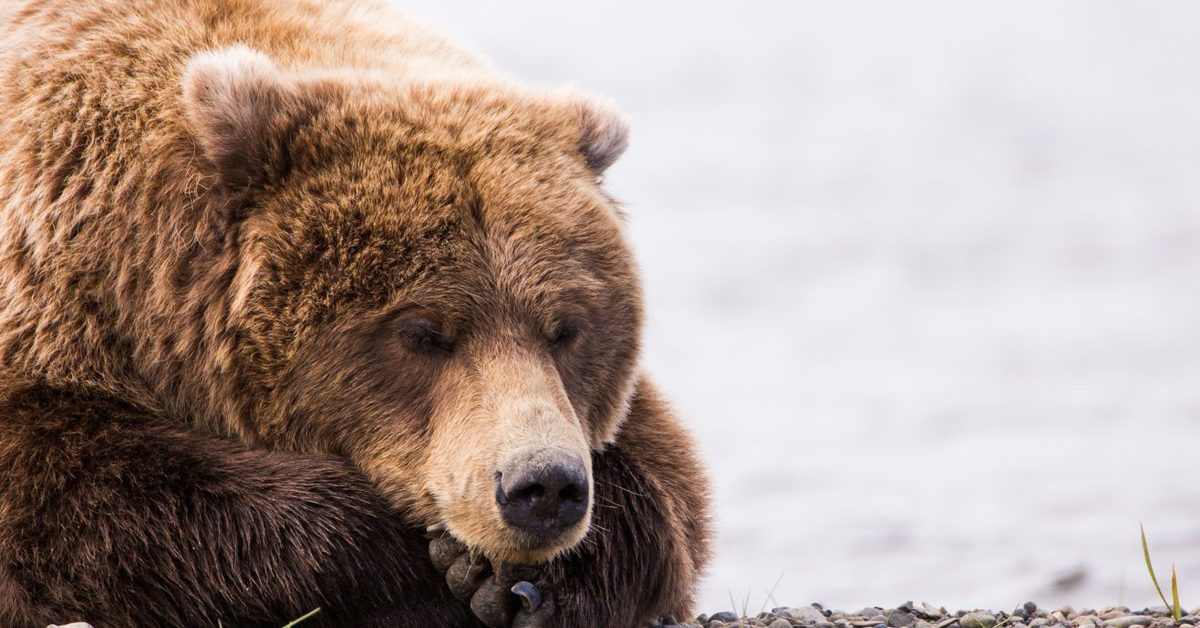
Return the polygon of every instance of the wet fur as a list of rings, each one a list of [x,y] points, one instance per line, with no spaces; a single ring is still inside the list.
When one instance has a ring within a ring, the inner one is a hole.
[[[262,0],[26,0],[0,5],[0,410],[0,599],[0,625],[36,625],[84,618],[100,625],[276,625],[321,605],[316,625],[471,625],[473,621],[430,566],[421,529],[442,517],[432,486],[462,465],[437,451],[466,451],[474,461],[498,455],[499,440],[478,437],[497,407],[487,399],[516,373],[542,373],[555,384],[539,389],[591,446],[596,496],[589,536],[544,569],[544,589],[559,597],[561,625],[628,625],[665,612],[685,614],[707,553],[706,488],[689,439],[637,368],[640,289],[612,204],[594,182],[625,145],[622,125],[607,109],[568,93],[533,92],[513,83],[446,39],[369,2],[270,2]],[[453,359],[415,361],[391,344],[395,315],[416,300],[464,332]],[[270,55],[259,83],[187,82],[188,61],[232,45]],[[221,89],[269,88],[278,83],[287,89],[251,95],[273,106],[253,112],[246,143],[231,142],[203,108],[220,102]],[[558,309],[588,303],[589,331],[572,354],[552,355],[538,342]],[[486,533],[493,517],[479,509],[460,516],[481,548],[503,546]]]

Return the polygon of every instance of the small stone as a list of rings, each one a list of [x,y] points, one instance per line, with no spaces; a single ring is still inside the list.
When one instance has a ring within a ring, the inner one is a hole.
[[[1037,604],[1032,601],[1027,601],[1022,607],[1028,615],[1034,615],[1038,610]]]
[[[726,623],[736,621],[739,619],[734,613],[727,611],[723,611],[714,614],[710,617],[710,621],[714,620],[724,622]]]
[[[882,623],[886,624],[887,620],[886,616],[882,614],[877,614],[872,616],[868,617],[868,620],[878,623]]]
[[[767,628],[792,628],[792,624],[786,619],[779,617],[769,624]]]
[[[728,624],[725,622],[718,619],[711,619],[707,625],[707,628],[727,628]]]
[[[1144,615],[1129,615],[1122,617],[1116,618],[1103,621],[1103,625],[1109,628],[1129,628],[1136,625],[1147,625],[1154,621],[1152,617]]]
[[[946,628],[951,625],[959,621],[959,617],[953,616],[943,620],[936,625],[935,628]]]
[[[916,623],[916,617],[908,612],[898,610],[891,613],[887,620],[887,625],[891,628],[899,628]]]
[[[1029,623],[1029,628],[1041,628],[1049,624],[1049,619],[1039,617],[1039,618],[1032,619]]]
[[[784,618],[800,622],[804,624],[813,624],[826,622],[826,615],[820,610],[811,606],[804,607],[786,608],[781,610],[778,615]]]
[[[974,612],[963,616],[959,621],[962,628],[993,628],[997,623],[997,618],[992,613],[978,612]]]

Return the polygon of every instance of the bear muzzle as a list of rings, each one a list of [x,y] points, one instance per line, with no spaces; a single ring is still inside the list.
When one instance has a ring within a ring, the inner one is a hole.
[[[504,522],[519,533],[533,545],[544,546],[552,545],[573,530],[587,515],[590,503],[590,484],[587,467],[578,455],[560,449],[546,448],[519,452],[508,458],[495,473],[495,499]]]

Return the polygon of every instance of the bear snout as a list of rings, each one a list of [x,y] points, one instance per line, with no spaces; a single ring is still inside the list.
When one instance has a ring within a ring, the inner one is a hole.
[[[588,471],[583,462],[577,455],[557,449],[543,449],[519,454],[510,458],[495,474],[496,489],[495,498],[503,519],[507,525],[528,535],[538,544],[549,544],[579,523],[587,514],[590,498]]]

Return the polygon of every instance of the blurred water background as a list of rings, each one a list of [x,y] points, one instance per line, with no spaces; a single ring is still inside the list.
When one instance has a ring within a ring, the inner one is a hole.
[[[658,0],[575,3],[550,0],[415,0],[404,2],[521,78],[550,86],[569,82],[612,98],[633,121],[633,145],[607,179],[630,213],[629,229],[644,269],[649,309],[645,362],[693,428],[713,476],[719,541],[702,593],[704,611],[767,605],[790,604],[818,601],[847,610],[914,599],[952,607],[1011,607],[1029,598],[1048,605],[1155,604],[1139,551],[1138,524],[1144,521],[1161,573],[1177,564],[1185,606],[1200,602],[1200,4],[1184,1],[835,2]]]

